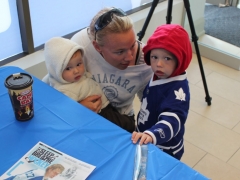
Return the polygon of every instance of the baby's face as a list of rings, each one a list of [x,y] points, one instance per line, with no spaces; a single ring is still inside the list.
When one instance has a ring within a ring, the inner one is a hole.
[[[80,80],[85,71],[84,64],[83,65],[82,55],[80,51],[77,51],[72,57],[69,62],[65,69],[64,70],[62,74],[63,79],[68,82],[76,82]]]

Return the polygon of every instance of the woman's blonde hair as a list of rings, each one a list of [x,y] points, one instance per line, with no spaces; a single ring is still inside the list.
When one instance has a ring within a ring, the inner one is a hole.
[[[91,40],[95,40],[97,41],[99,45],[103,45],[104,44],[103,39],[107,34],[114,33],[119,33],[126,32],[133,28],[133,24],[131,20],[128,16],[121,16],[121,17],[114,14],[113,15],[112,21],[105,27],[97,32],[97,34],[94,33],[96,33],[95,28],[95,24],[98,18],[103,14],[109,11],[114,8],[104,8],[98,12],[93,18],[90,24],[90,36]],[[95,38],[96,36],[96,39]]]

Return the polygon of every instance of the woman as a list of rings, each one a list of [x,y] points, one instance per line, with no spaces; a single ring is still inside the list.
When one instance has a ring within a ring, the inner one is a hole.
[[[89,28],[86,28],[75,34],[71,39],[83,47],[85,53],[83,58],[86,70],[92,74],[94,80],[99,83],[103,91],[110,102],[117,110],[121,115],[120,120],[124,125],[113,122],[128,131],[134,131],[135,125],[133,105],[133,101],[136,93],[138,93],[139,98],[141,99],[143,90],[150,79],[152,73],[151,68],[144,63],[142,51],[142,44],[136,40],[136,37],[131,20],[121,9],[111,8],[104,8],[93,18]],[[97,96],[92,96],[85,99],[79,103],[98,113],[101,107],[100,97],[96,95]]]

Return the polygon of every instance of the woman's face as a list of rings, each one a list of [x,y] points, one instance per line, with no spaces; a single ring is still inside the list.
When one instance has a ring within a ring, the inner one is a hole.
[[[113,66],[121,70],[123,70],[127,68],[127,67],[135,64],[135,61],[137,49],[137,44],[134,30],[132,29],[128,31],[123,33],[115,33],[109,34],[103,38],[104,46],[100,46],[96,43],[95,42],[95,47],[97,51],[101,54],[106,61]]]

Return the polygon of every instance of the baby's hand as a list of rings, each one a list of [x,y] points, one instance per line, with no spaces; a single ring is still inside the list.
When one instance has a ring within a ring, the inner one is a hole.
[[[149,135],[145,133],[135,132],[135,130],[132,134],[132,138],[131,139],[134,144],[136,144],[139,139],[140,139],[139,145],[140,144],[141,146],[144,142],[144,144],[152,143],[153,141],[152,137]]]

